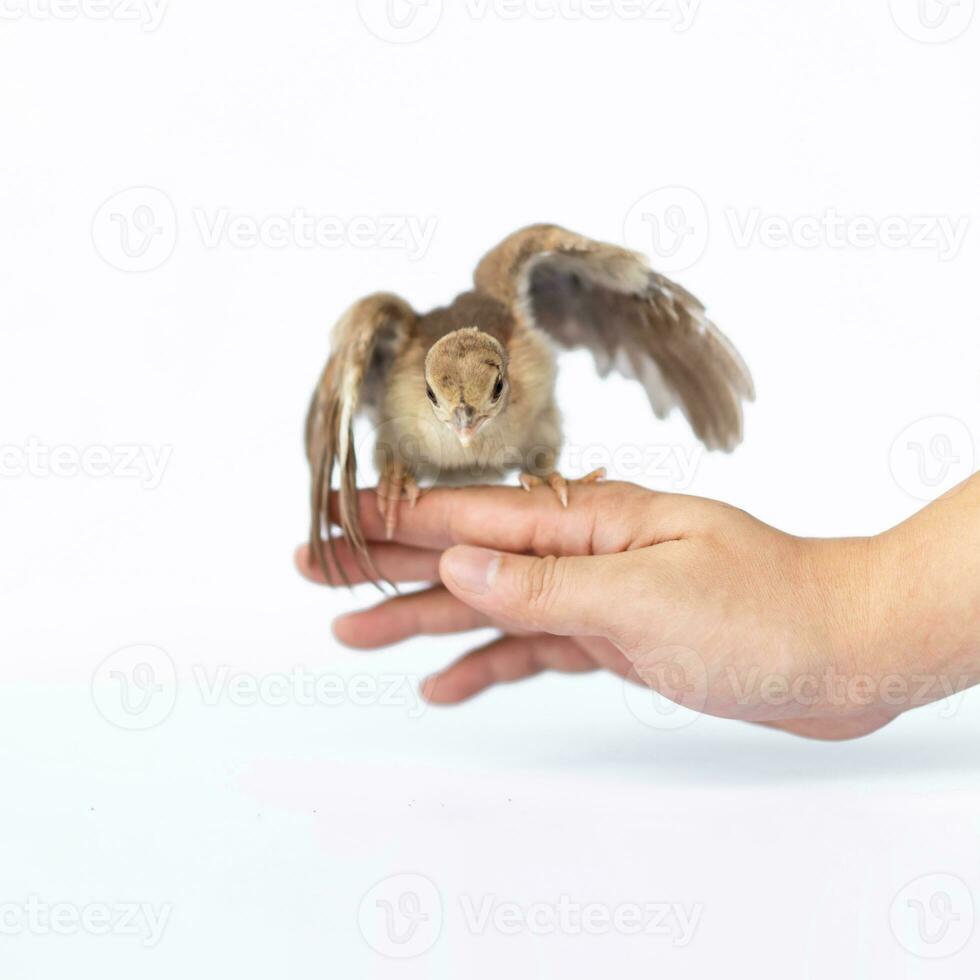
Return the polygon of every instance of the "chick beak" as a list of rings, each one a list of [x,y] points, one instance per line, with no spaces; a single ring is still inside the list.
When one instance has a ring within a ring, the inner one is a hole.
[[[471,444],[479,426],[475,419],[475,410],[464,403],[454,410],[452,424],[461,445],[465,448]]]

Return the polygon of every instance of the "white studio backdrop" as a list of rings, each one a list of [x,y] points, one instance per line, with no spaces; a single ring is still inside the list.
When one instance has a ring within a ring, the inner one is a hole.
[[[623,976],[973,977],[980,957],[977,744],[980,698],[974,693],[913,713],[865,741],[827,746],[686,713],[628,694],[614,677],[542,678],[446,711],[423,706],[416,682],[466,649],[471,638],[424,639],[378,654],[351,654],[330,636],[330,618],[375,595],[319,590],[298,579],[290,560],[308,525],[302,421],[335,318],[358,295],[390,288],[425,310],[465,288],[477,258],[511,229],[541,220],[637,248],[704,299],[751,366],[759,392],[735,455],[704,455],[681,418],[656,423],[635,386],[597,378],[585,354],[563,357],[560,390],[569,440],[565,470],[587,470],[598,452],[614,474],[659,489],[719,497],[799,535],[871,534],[896,523],[975,469],[980,445],[980,315],[977,298],[980,29],[972,0],[789,5],[763,0],[472,0],[262,4],[249,0],[0,0],[0,772],[0,977],[374,977]]]

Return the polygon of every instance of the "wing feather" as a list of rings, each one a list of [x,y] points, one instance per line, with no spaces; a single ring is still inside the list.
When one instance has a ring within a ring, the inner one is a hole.
[[[349,586],[349,579],[338,559],[330,514],[335,492],[339,525],[366,577],[376,582],[382,579],[370,557],[357,510],[357,464],[353,441],[353,422],[359,412],[379,408],[391,364],[411,339],[419,317],[405,301],[392,294],[380,293],[362,299],[349,308],[334,327],[331,340],[331,353],[313,396],[306,422],[306,448],[311,470],[311,509],[310,550],[328,581],[334,581],[334,573]],[[338,490],[332,489],[335,469],[338,474]]]
[[[474,276],[477,288],[510,305],[527,325],[541,329],[565,348],[589,348],[602,375],[613,369],[643,385],[656,416],[664,418],[674,406],[682,410],[698,437],[710,448],[731,450],[741,441],[743,430],[743,402],[755,399],[750,372],[732,344],[709,318],[702,303],[682,286],[651,270],[643,255],[615,246],[596,242],[556,226],[536,225],[515,233],[488,254],[479,265]]]

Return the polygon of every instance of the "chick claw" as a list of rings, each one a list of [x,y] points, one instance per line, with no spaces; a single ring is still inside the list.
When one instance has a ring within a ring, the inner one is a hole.
[[[421,494],[420,488],[412,475],[399,463],[385,469],[381,477],[376,492],[376,502],[379,513],[384,520],[386,540],[392,540],[397,525],[398,507],[403,495],[408,499],[410,507],[414,508]]]
[[[568,508],[568,488],[570,484],[584,484],[596,482],[606,477],[606,470],[603,466],[578,479],[566,480],[559,472],[552,472],[543,479],[535,475],[527,473],[522,473],[519,478],[521,486],[528,492],[533,488],[546,483],[557,495],[563,508]]]

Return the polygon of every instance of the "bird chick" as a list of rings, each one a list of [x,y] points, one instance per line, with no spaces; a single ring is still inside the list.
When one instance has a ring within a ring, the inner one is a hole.
[[[421,316],[395,294],[378,293],[354,303],[334,328],[332,352],[315,391],[307,418],[306,439],[311,471],[311,550],[329,580],[342,572],[331,527],[338,523],[367,577],[379,581],[356,510],[356,458],[352,420],[361,412],[374,423],[374,459],[380,475],[377,500],[389,538],[396,528],[399,501],[417,502],[420,481],[454,483],[499,479],[516,470],[525,489],[546,483],[567,507],[570,484],[556,469],[562,443],[561,421],[554,394],[557,365],[555,347],[590,349],[601,376],[613,369],[641,383],[658,418],[679,406],[707,448],[730,450],[742,439],[742,402],[755,396],[749,372],[735,350],[707,316],[701,303],[683,288],[650,269],[642,255],[546,224],[515,232],[480,260],[472,288],[450,304]],[[605,475],[598,470],[579,479],[589,482]]]

